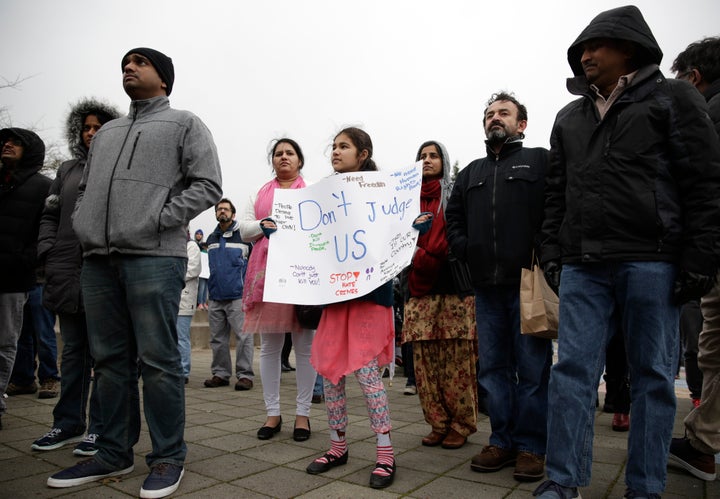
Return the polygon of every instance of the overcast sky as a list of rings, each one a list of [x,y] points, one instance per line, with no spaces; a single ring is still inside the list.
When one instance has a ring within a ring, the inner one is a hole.
[[[176,78],[170,100],[173,107],[192,111],[203,119],[213,133],[221,160],[224,192],[241,210],[251,192],[272,177],[266,151],[271,140],[284,135],[298,140],[307,158],[303,174],[311,182],[332,173],[327,151],[333,137],[344,125],[362,126],[373,138],[376,161],[381,169],[394,169],[413,162],[419,144],[432,138],[446,144],[452,161],[462,166],[485,154],[481,111],[493,91],[510,90],[527,106],[529,116],[525,145],[547,147],[555,113],[572,98],[564,84],[571,71],[566,59],[567,48],[596,14],[628,2],[609,0],[518,0],[511,2],[468,0],[353,0],[188,1],[184,0],[2,0],[0,19],[0,76],[6,79],[27,78],[17,89],[0,89],[0,108],[7,107],[14,126],[34,127],[47,142],[62,142],[63,125],[70,103],[88,95],[103,98],[127,112],[129,100],[122,89],[120,60],[127,50],[139,46],[153,47],[174,59]],[[661,69],[668,75],[673,60],[688,44],[706,36],[720,36],[720,0],[636,0],[664,53]],[[191,223],[191,229],[202,228],[207,235],[217,222],[209,211]]]

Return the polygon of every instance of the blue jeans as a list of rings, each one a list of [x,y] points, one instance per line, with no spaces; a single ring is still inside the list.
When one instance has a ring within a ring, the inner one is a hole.
[[[183,376],[187,379],[189,377],[191,368],[191,339],[190,334],[193,315],[177,315],[176,325],[178,337],[178,347],[180,352]]]
[[[62,372],[60,397],[53,411],[53,428],[60,428],[72,434],[79,434],[85,431],[87,424],[86,412],[90,401],[89,421],[88,434],[101,434],[100,408],[97,393],[97,383],[92,383],[92,397],[90,397],[93,360],[90,351],[85,313],[77,314],[59,314],[60,329],[63,342],[62,357]]]
[[[671,303],[676,266],[663,262],[616,262],[608,263],[563,266],[560,290],[560,321],[558,347],[558,362],[552,367],[549,396],[547,474],[550,480],[569,487],[586,486],[590,484],[595,407],[598,385],[615,314],[619,315],[624,334],[631,388],[632,418],[628,442],[628,463],[626,469],[626,486],[638,493],[662,493],[665,486],[667,460],[675,413],[674,372],[678,354],[679,309]]]
[[[198,287],[197,304],[199,305],[208,303],[208,279],[200,277],[199,280]]]
[[[487,393],[485,400],[491,424],[490,444],[506,449],[511,449],[544,455],[546,448],[546,418],[548,403],[548,382],[552,356],[552,348],[550,340],[520,334],[519,285],[513,286],[491,286],[476,289],[476,312],[479,349],[478,364],[478,382]]]
[[[324,393],[323,383],[324,383],[322,375],[318,373],[316,377],[315,383],[313,389],[313,395],[317,395],[322,396]]]
[[[55,329],[55,315],[46,309],[42,304],[42,298],[43,286],[38,284],[28,293],[28,299],[24,307],[24,317],[20,337],[18,341],[15,362],[10,381],[15,384],[23,386],[32,385],[35,381],[35,370],[37,365],[38,379],[42,382],[49,379],[60,379],[57,364],[57,343]],[[35,363],[36,353],[39,365]]]
[[[133,464],[133,446],[138,441],[140,429],[138,378],[138,361],[142,364],[144,411],[153,449],[146,457],[147,466],[168,462],[182,467],[186,454],[184,438],[185,410],[184,385],[176,326],[181,291],[184,286],[187,260],[182,258],[112,255],[88,257],[84,260],[81,277],[91,351],[95,364],[95,373],[103,430],[97,442],[98,450],[95,460],[109,469],[123,469]]]

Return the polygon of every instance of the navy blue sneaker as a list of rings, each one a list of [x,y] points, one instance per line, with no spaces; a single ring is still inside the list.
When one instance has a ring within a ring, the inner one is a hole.
[[[77,434],[72,434],[59,428],[53,428],[42,437],[33,442],[31,446],[32,450],[45,451],[54,450],[68,444],[78,442],[82,439],[83,433]]]
[[[73,454],[77,456],[92,456],[96,454],[98,450],[96,446],[96,441],[99,434],[94,434],[90,433],[73,449]]]
[[[109,469],[99,463],[92,458],[81,461],[76,465],[59,472],[51,476],[47,481],[48,486],[54,488],[62,488],[71,487],[95,481],[114,476],[124,475],[132,472],[135,465],[131,465],[127,468],[120,470]]]
[[[151,471],[145,480],[140,491],[140,498],[149,499],[166,497],[176,491],[184,474],[184,467],[168,463],[160,463],[152,467]]]

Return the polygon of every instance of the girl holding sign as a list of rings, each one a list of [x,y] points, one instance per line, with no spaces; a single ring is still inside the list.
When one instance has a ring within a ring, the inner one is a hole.
[[[316,374],[310,362],[310,354],[314,331],[302,327],[296,318],[294,305],[268,302],[263,302],[263,296],[269,239],[263,238],[263,219],[270,216],[275,189],[298,189],[306,186],[300,173],[305,159],[299,145],[293,139],[283,138],[275,141],[269,156],[276,177],[264,185],[251,197],[239,222],[241,236],[244,241],[255,241],[246,272],[243,302],[245,314],[243,333],[261,333],[260,371],[267,414],[266,423],[257,431],[257,437],[262,440],[270,439],[281,430],[282,421],[280,408],[281,353],[286,332],[291,332],[296,358],[296,380],[297,386],[296,413],[293,437],[295,441],[306,441],[311,435],[309,414]]]
[[[330,429],[331,449],[322,456],[311,462],[306,471],[311,474],[319,474],[346,463],[348,459],[348,448],[345,434],[348,421],[345,391],[345,376],[353,372],[364,394],[371,427],[377,436],[377,459],[370,478],[370,486],[374,488],[385,488],[393,482],[396,468],[393,450],[390,439],[391,427],[387,396],[380,374],[380,367],[394,361],[394,329],[392,280],[372,292],[359,298],[329,305],[324,309],[312,348],[311,363],[325,379],[324,390]],[[346,128],[335,137],[332,147],[332,166],[336,173],[345,173],[378,170],[372,158],[373,147],[369,134],[357,128]]]
[[[460,293],[453,279],[449,264],[444,211],[452,189],[451,168],[447,152],[441,144],[435,141],[422,143],[415,159],[423,161],[423,177],[421,191],[421,211],[434,213],[433,222],[429,231],[418,238],[417,245],[407,276],[408,300],[405,304],[402,343],[411,342],[412,346],[416,384],[425,419],[432,431],[421,440],[424,446],[441,446],[448,449],[456,449],[464,446],[468,435],[476,431],[477,415],[477,398],[476,375],[477,344],[474,308],[474,297],[470,292]]]

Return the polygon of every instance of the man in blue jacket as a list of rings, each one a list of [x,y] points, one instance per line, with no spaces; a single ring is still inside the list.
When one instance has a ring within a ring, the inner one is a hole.
[[[702,95],[685,82],[665,78],[658,68],[663,54],[637,6],[627,6],[606,11],[595,17],[568,49],[568,62],[575,76],[567,80],[567,89],[578,98],[559,111],[551,134],[550,169],[547,176],[542,252],[545,275],[560,291],[558,362],[552,367],[549,391],[548,437],[546,469],[548,478],[534,493],[543,499],[578,497],[577,488],[590,485],[595,404],[613,317],[620,317],[628,361],[632,406],[625,478],[627,498],[659,498],[665,487],[667,459],[676,409],[674,377],[678,354],[679,304],[702,297],[712,286],[717,268],[720,221],[720,147]]]
[[[140,433],[138,370],[141,365],[145,415],[153,447],[145,459],[151,470],[140,491],[141,498],[159,498],[172,494],[181,483],[187,449],[184,440],[185,405],[183,376],[176,324],[187,264],[187,223],[221,198],[221,173],[216,148],[209,130],[195,114],[170,108],[169,99],[174,80],[172,59],[155,50],[142,47],[129,50],[121,60],[124,90],[132,100],[129,115],[106,123],[93,138],[80,187],[72,225],[84,250],[81,280],[91,353],[95,361],[95,376],[103,430],[96,443],[98,451],[93,457],[48,478],[49,487],[69,487],[133,471],[134,447]]]
[[[229,343],[231,329],[235,334],[236,342],[236,377],[235,390],[250,390],[253,386],[254,373],[252,366],[254,349],[253,334],[243,334],[244,314],[242,310],[242,300],[245,273],[250,247],[242,241],[239,230],[239,225],[235,220],[236,208],[229,199],[223,198],[215,206],[216,218],[219,223],[207,240],[210,275],[208,284],[209,290],[209,306],[208,319],[211,336],[210,341],[212,352],[211,377],[204,382],[205,387],[212,388],[229,385],[229,380],[232,375],[232,368]]]

